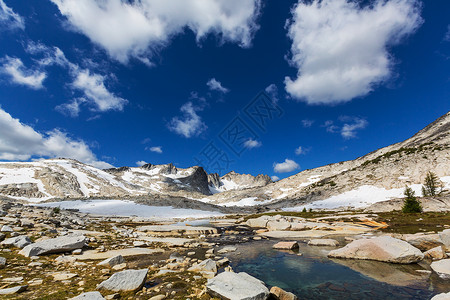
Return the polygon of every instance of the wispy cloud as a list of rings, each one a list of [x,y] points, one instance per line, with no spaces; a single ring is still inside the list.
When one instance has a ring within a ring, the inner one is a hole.
[[[145,148],[152,152],[159,153],[159,154],[163,153],[162,147],[160,146],[155,146],[151,147],[149,147]]]
[[[12,10],[12,9],[5,4],[3,0],[0,0],[0,29],[1,31],[2,27],[8,29],[25,29],[25,23],[23,18]]]
[[[229,89],[222,86],[222,83],[218,81],[214,78],[211,78],[206,84],[210,90],[219,92],[224,94],[229,92]]]
[[[206,124],[202,121],[201,117],[196,113],[202,110],[202,107],[194,106],[192,102],[188,102],[181,106],[180,111],[184,114],[180,117],[175,117],[169,122],[168,126],[169,130],[185,137],[185,138],[189,138],[197,136],[204,132],[207,128]]]
[[[351,117],[345,116],[340,118],[342,122],[346,122],[342,127],[341,131],[341,135],[344,139],[348,139],[355,138],[357,135],[357,131],[366,128],[369,122],[365,119],[357,117]]]
[[[25,67],[21,59],[7,56],[2,60],[2,64],[0,70],[5,75],[9,76],[13,83],[21,85],[26,86],[32,89],[43,89],[43,81],[46,79],[47,75],[44,71],[29,69]]]
[[[303,126],[303,127],[308,128],[312,126],[315,121],[313,120],[305,119],[301,121]]]
[[[137,160],[136,165],[140,167],[144,165],[149,164],[145,161],[141,160],[142,161],[138,161]]]

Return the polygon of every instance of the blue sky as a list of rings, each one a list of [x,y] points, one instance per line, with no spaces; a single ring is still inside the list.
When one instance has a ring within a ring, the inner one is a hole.
[[[134,165],[146,162],[156,164],[171,162],[180,167],[192,166],[201,161],[209,172],[234,170],[239,173],[266,174],[283,178],[299,171],[354,158],[407,138],[449,110],[450,30],[450,2],[446,0],[422,1],[400,0],[372,1],[270,1],[248,0],[173,1],[65,0],[19,1],[0,0],[0,160],[11,161],[56,157],[70,157],[100,167]],[[259,127],[246,112],[261,106],[269,105],[273,114],[266,116],[264,126]],[[242,128],[237,140],[230,141],[230,130]]]

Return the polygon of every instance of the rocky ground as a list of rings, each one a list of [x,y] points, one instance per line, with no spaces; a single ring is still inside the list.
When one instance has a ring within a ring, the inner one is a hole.
[[[450,278],[450,228],[450,217],[448,213],[431,213],[404,217],[386,214],[332,212],[310,213],[276,213],[256,215],[235,215],[224,218],[212,219],[206,226],[187,226],[183,223],[163,222],[155,223],[142,218],[93,216],[73,211],[27,206],[18,203],[2,202],[0,209],[1,248],[0,253],[0,295],[6,299],[232,299],[297,299],[294,295],[274,286],[269,290],[263,282],[243,272],[234,273],[225,254],[236,251],[237,244],[273,240],[274,247],[283,251],[298,248],[298,243],[304,242],[313,247],[335,247],[328,255],[336,259],[365,260],[374,260],[400,264],[426,263],[430,270],[443,278]],[[399,226],[392,220],[401,220],[403,226]]]

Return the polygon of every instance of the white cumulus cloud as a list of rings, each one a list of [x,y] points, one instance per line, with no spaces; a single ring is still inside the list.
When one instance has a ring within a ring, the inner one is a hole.
[[[26,86],[33,89],[39,89],[43,88],[43,82],[47,76],[46,73],[39,70],[34,70],[26,68],[20,58],[14,58],[7,56],[4,57],[6,58],[2,59],[3,63],[0,68],[0,71],[4,74],[10,77],[13,83]]]
[[[298,4],[292,9],[292,19],[287,22],[288,34],[292,40],[291,55],[291,64],[299,70],[296,78],[285,77],[285,90],[295,99],[305,101],[309,104],[333,104],[349,101],[354,98],[366,95],[373,90],[374,86],[384,82],[390,77],[392,66],[392,57],[388,50],[389,46],[397,44],[404,38],[413,33],[423,22],[420,16],[420,3],[415,0],[376,0],[365,6],[355,1],[343,0],[316,0],[307,3],[299,0]]]
[[[0,0],[0,24],[3,28],[3,26],[8,29],[22,29],[22,31],[25,27],[25,23],[22,17],[16,13],[9,7],[5,4],[3,0]]]
[[[192,102],[188,102],[182,106],[181,106],[180,110],[184,115],[181,117],[176,117],[172,118],[172,119],[168,125],[169,130],[174,132],[187,138],[190,138],[199,135],[207,129],[206,125],[201,118],[197,113],[202,108],[194,106]]]
[[[159,153],[161,153],[159,154],[163,153],[162,147],[160,146],[155,146],[151,147],[148,147],[147,149],[152,152]]]
[[[250,138],[251,139],[246,140],[244,143],[244,147],[249,148],[247,149],[257,148],[263,145],[262,144],[261,142]]]
[[[187,27],[195,34],[198,42],[209,34],[215,34],[221,38],[223,42],[234,42],[243,47],[250,46],[253,35],[258,29],[256,22],[261,6],[260,0],[165,0],[142,0],[138,1],[110,0],[95,1],[91,0],[51,0],[58,8],[61,14],[65,16],[74,29],[84,34],[93,42],[106,49],[110,56],[119,61],[125,63],[132,57],[139,59],[147,64],[151,64],[150,58],[153,52],[168,44],[173,36],[182,33]]]
[[[274,172],[279,173],[284,173],[291,172],[300,168],[300,165],[294,161],[289,159],[285,159],[285,161],[281,163],[275,163],[273,164]]]
[[[208,86],[210,90],[217,91],[224,94],[229,92],[229,89],[222,86],[222,83],[218,81],[214,78],[212,78],[207,82],[207,86]]]
[[[138,161],[137,160],[136,165],[140,167],[146,164],[149,164],[145,161],[141,160],[142,161]]]
[[[65,133],[58,129],[51,130],[45,133],[39,133],[30,126],[24,124],[18,119],[13,118],[10,114],[0,108],[0,160],[28,160],[31,158],[45,158],[62,157],[75,159],[99,168],[104,168],[113,167],[108,163],[98,160],[96,156],[85,142],[81,140],[74,140]]]

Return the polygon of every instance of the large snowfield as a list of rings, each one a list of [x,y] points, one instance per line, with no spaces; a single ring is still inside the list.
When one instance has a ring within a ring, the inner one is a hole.
[[[196,219],[222,216],[222,213],[198,210],[194,209],[186,209],[174,208],[170,206],[152,206],[137,204],[132,201],[122,200],[75,200],[71,201],[52,202],[36,204],[36,206],[51,207],[59,207],[63,209],[78,209],[80,212],[98,215],[115,216],[133,216],[160,219],[178,219],[194,218]]]

